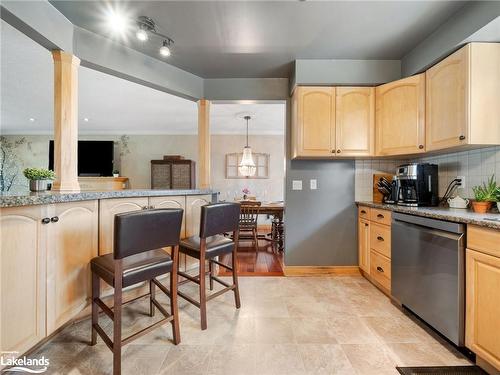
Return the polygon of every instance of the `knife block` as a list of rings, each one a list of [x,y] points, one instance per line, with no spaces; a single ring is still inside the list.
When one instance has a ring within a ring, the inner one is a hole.
[[[393,176],[392,174],[386,173],[375,173],[373,176],[373,190],[372,201],[376,203],[383,203],[383,194],[379,192],[377,188],[377,184],[379,180],[381,177],[385,177],[389,182],[392,182]]]

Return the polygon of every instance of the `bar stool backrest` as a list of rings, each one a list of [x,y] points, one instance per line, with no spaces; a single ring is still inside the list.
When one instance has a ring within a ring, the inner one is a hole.
[[[209,204],[201,207],[200,238],[205,238],[219,234],[224,234],[222,233],[237,231],[238,229],[240,210],[240,203],[222,202],[224,203],[219,203]]]
[[[152,250],[170,246],[177,246],[179,242],[182,223],[183,209],[171,209],[165,208],[124,213],[115,215],[114,228],[114,259],[121,259],[133,255]]]

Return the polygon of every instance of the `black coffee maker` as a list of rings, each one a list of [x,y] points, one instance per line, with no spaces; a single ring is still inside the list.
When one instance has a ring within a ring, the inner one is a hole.
[[[439,204],[438,189],[438,165],[427,163],[411,163],[398,166],[396,175],[399,183],[399,191],[397,204],[407,206],[436,206]]]

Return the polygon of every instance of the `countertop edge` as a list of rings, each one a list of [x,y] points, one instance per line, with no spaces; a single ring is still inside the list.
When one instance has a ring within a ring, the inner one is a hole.
[[[0,208],[6,208],[49,204],[60,203],[117,198],[140,197],[169,196],[179,196],[202,195],[217,194],[217,190],[207,189],[171,190],[150,190],[146,189],[142,190],[138,190],[98,191],[92,191],[60,193],[53,192],[37,193],[31,193],[8,196],[0,196]]]
[[[500,214],[496,213],[479,214],[467,209],[452,209],[444,207],[408,207],[374,202],[366,201],[355,201],[356,205],[369,206],[367,207],[381,209],[418,216],[443,220],[460,223],[476,225],[493,229],[500,230],[500,221],[494,222],[485,218],[496,218],[500,219]]]

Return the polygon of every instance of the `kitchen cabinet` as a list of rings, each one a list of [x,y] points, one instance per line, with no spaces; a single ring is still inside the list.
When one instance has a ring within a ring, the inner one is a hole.
[[[429,69],[426,73],[426,147],[430,151],[469,145],[491,145],[500,144],[500,106],[498,105],[500,96],[500,43],[471,43],[462,48]]]
[[[468,238],[466,254],[466,346],[482,359],[500,371],[500,342],[497,336],[500,330],[500,231],[469,225],[467,231]]]
[[[334,87],[297,87],[294,91],[292,99],[292,145],[293,158],[300,157],[319,157],[328,158],[333,156],[335,152],[335,106],[336,100]]]
[[[141,210],[149,208],[149,202],[148,197],[137,197],[133,198],[117,198],[100,200],[99,217],[99,256],[113,252],[114,220],[114,215],[121,213]]]
[[[377,156],[386,156],[423,153],[425,150],[425,73],[416,75],[376,87],[376,129],[375,144]]]
[[[26,206],[28,207],[2,208],[0,218],[1,229],[0,236],[0,352],[11,351],[23,353],[44,338],[46,334],[45,317],[45,290],[47,238],[45,228],[46,224],[42,224],[42,220],[46,215],[46,206]]]
[[[335,147],[337,156],[367,156],[374,155],[375,131],[375,89],[368,87],[336,87],[336,94],[335,141]]]
[[[185,210],[186,206],[186,196],[166,196],[164,197],[149,197],[149,204],[150,208],[179,208],[184,210],[182,225],[181,232],[181,239],[186,237],[185,231],[186,223],[186,214]]]
[[[370,236],[370,224],[368,220],[362,219],[360,218],[358,221],[358,261],[360,269],[368,274],[370,273],[370,246],[369,242]]]
[[[52,219],[51,224],[46,226],[48,231],[47,242],[47,334],[50,334],[67,322],[78,315],[90,302],[91,293],[90,282],[90,260],[98,255],[98,202],[95,200],[70,203],[63,203],[51,205],[49,215]]]

